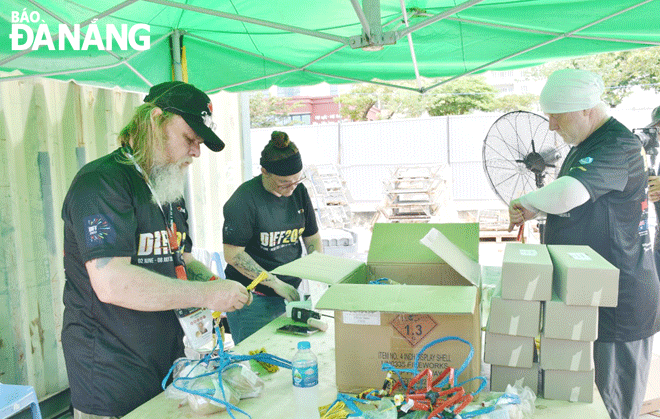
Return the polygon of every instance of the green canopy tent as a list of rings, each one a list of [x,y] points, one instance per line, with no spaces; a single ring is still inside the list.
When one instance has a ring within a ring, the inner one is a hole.
[[[151,85],[173,79],[185,79],[211,94],[223,90],[233,92],[322,83],[389,82],[418,79],[417,91],[423,92],[435,86],[427,80],[445,77],[444,82],[463,75],[492,70],[505,70],[541,64],[550,60],[660,45],[660,0],[190,0],[3,0],[0,10],[0,87],[4,87],[0,103],[0,178],[4,179],[0,214],[6,257],[0,259],[0,331],[6,331],[0,349],[1,380],[33,384],[41,397],[61,392],[67,386],[58,336],[61,328],[63,269],[61,262],[61,227],[57,215],[67,187],[78,166],[113,147],[115,136],[108,134],[122,124],[140,101],[120,100],[125,92],[95,93],[64,83],[1,83],[31,77],[43,77],[145,93]],[[219,191],[231,190],[236,180],[225,174],[233,166],[229,150],[216,157],[219,164],[208,164],[215,172],[196,174],[202,182],[212,178],[203,201],[217,210]],[[205,211],[203,229],[193,230],[211,237],[215,211]],[[249,171],[246,148],[235,147],[237,153],[243,153],[245,170]]]
[[[6,79],[35,76],[42,76],[107,87],[118,86],[126,90],[146,91],[150,85],[182,76],[172,74],[172,61],[178,62],[182,51],[189,82],[208,92],[265,89],[273,85],[284,86],[375,81],[386,84],[390,81],[417,79],[420,93],[436,86],[423,84],[423,80],[444,77],[454,78],[488,70],[505,70],[536,65],[552,60],[606,52],[660,45],[660,0],[335,0],[313,1],[286,0],[270,1],[238,0],[41,0],[11,0],[3,2],[0,24],[0,69]],[[107,34],[112,30],[120,35],[107,44]],[[148,49],[141,41],[148,35]],[[34,40],[28,43],[31,30]],[[76,39],[76,23],[80,31]]]

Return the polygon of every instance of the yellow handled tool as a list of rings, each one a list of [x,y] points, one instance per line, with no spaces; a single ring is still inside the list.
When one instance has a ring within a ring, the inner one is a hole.
[[[268,277],[268,272],[264,271],[263,271],[245,288],[249,291],[252,291],[257,285]]]

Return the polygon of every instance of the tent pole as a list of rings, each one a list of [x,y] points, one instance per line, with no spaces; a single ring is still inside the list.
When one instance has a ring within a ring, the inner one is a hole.
[[[253,178],[251,142],[251,138],[250,101],[249,103],[250,96],[249,92],[240,92],[239,94],[241,135],[242,175],[241,183]]]
[[[173,81],[183,81],[184,68],[183,67],[181,52],[181,33],[179,30],[175,29],[171,35],[171,45],[172,67]],[[188,213],[189,234],[194,240],[194,234],[196,230],[194,203],[192,193],[192,173],[188,169],[184,192],[184,197]]]
[[[173,81],[183,81],[183,72],[181,58],[181,34],[179,30],[175,29],[171,35],[171,51],[172,57],[173,77]]]
[[[422,85],[414,48],[412,37],[410,33],[408,33],[407,38],[411,55],[411,57],[414,69],[417,86],[420,90],[422,87]],[[400,1],[404,22],[407,29],[409,26],[408,18],[404,0],[400,0]]]
[[[370,22],[367,18],[365,14],[357,0],[350,0],[353,6],[357,16],[363,28],[363,32],[368,40],[371,39],[371,33]],[[377,23],[380,25],[380,22]]]

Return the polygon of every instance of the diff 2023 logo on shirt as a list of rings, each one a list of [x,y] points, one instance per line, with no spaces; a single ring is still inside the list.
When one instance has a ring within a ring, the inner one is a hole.
[[[57,37],[54,41],[50,26],[43,21],[39,12],[24,9],[20,11],[11,11],[11,18],[12,26],[10,36],[13,51],[34,50],[41,48],[46,48],[50,50],[65,50],[69,49],[86,51],[90,49],[105,50],[111,50],[115,49],[127,51],[129,46],[133,50],[143,51],[150,48],[150,25],[144,24],[137,24],[130,26],[123,24],[117,26],[113,24],[98,25],[98,20],[94,19],[89,25],[84,26],[84,34],[82,33],[80,24],[75,24],[71,27],[65,24],[59,24],[55,33]],[[101,29],[104,29],[105,39],[101,34]]]

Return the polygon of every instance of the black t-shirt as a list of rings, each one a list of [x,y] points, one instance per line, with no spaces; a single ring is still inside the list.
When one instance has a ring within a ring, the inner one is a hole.
[[[318,232],[318,228],[313,207],[308,192],[303,184],[298,185],[290,197],[278,197],[264,189],[261,174],[239,186],[223,207],[224,218],[223,235],[223,243],[240,247],[245,247],[245,251],[262,267],[268,271],[299,258],[302,254],[302,247],[299,238],[312,236]],[[227,265],[225,272],[227,278],[238,281],[247,286],[252,280],[244,276],[231,265]],[[277,275],[280,279],[296,287],[300,284],[300,278]],[[255,290],[270,296],[278,295],[269,287],[258,285]]]
[[[66,280],[63,297],[65,307],[63,321],[62,340],[73,406],[83,412],[103,416],[122,416],[162,392],[161,383],[175,360],[183,355],[183,332],[173,311],[142,312],[100,302],[93,289],[84,262],[97,258],[130,256],[132,264],[172,277],[176,277],[173,258],[168,245],[167,220],[169,225],[170,205],[164,206],[164,214],[159,207],[151,202],[152,194],[133,164],[118,163],[123,153],[118,150],[84,166],[75,177],[65,198],[62,213],[64,224],[64,264]],[[171,213],[177,228],[180,251],[191,252],[192,243],[187,232],[187,216],[184,201],[171,205]]]
[[[580,144],[570,150],[562,166],[559,176],[570,176],[580,181],[590,193],[590,200],[564,214],[548,215],[544,243],[552,244],[588,245],[620,270],[618,304],[617,308],[603,307],[599,308],[599,341],[632,341],[649,337],[658,331],[659,284],[653,262],[648,227],[647,176],[641,143],[630,131],[615,119],[610,118],[606,123]]]

